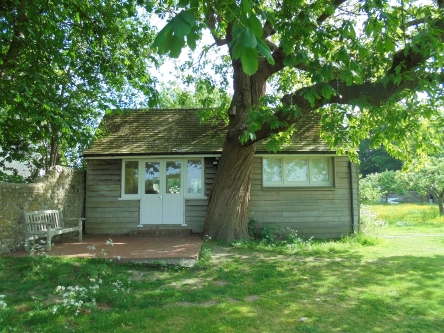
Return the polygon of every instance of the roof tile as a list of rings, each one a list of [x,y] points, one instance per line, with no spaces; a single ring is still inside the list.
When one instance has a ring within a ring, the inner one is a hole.
[[[223,121],[201,124],[196,109],[148,109],[146,110],[126,110],[122,113],[104,117],[100,126],[104,131],[103,137],[95,141],[90,149],[84,150],[84,157],[119,155],[144,155],[208,153],[221,153],[226,133],[226,125]],[[295,134],[289,144],[281,149],[282,152],[330,152],[328,145],[321,140],[319,134],[319,115],[303,118],[298,124]],[[267,152],[265,143],[260,143],[256,152]]]

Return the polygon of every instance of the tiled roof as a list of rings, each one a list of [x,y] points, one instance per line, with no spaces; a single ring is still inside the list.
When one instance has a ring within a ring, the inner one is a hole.
[[[147,109],[149,110],[126,111],[119,115],[105,116],[100,126],[104,133],[103,137],[95,141],[90,149],[84,150],[84,157],[105,156],[143,155],[178,154],[190,154],[221,153],[226,133],[226,124],[222,122],[200,124],[196,109]],[[330,148],[319,138],[319,117],[315,116],[300,122],[291,143],[280,151],[287,152],[328,152]],[[261,143],[258,147],[257,152],[267,152],[265,144]]]

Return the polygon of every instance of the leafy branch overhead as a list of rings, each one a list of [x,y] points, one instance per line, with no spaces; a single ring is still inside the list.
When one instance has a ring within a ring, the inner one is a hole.
[[[252,160],[259,141],[266,140],[268,149],[276,151],[290,139],[303,138],[304,133],[295,131],[307,118],[320,122],[322,138],[329,143],[332,150],[354,155],[361,139],[370,137],[370,144],[376,147],[383,144],[391,155],[411,159],[412,153],[425,154],[442,149],[444,119],[443,115],[444,97],[442,93],[444,54],[444,0],[417,1],[339,0],[308,1],[304,0],[209,0],[165,1],[154,10],[164,16],[170,15],[170,20],[158,34],[152,46],[160,53],[177,57],[187,45],[194,48],[196,36],[204,36],[204,29],[211,33],[215,46],[226,49],[229,59],[225,64],[232,74],[233,97],[225,112],[229,120],[226,137],[205,220],[205,233],[216,239],[230,240],[248,237],[247,226]],[[306,131],[318,130],[316,125]]]
[[[443,5],[441,0],[431,1],[423,5],[416,1],[402,2],[395,4],[371,1],[359,2],[340,0],[308,2],[300,0],[286,1],[233,1],[185,1],[177,3],[180,10],[158,34],[152,46],[160,53],[177,57],[186,45],[193,49],[203,29],[210,29],[217,46],[227,46],[233,64],[240,62],[243,72],[250,76],[261,76],[270,84],[280,77],[284,71],[298,72],[302,81],[275,86],[275,93],[281,96],[280,104],[297,106],[302,114],[326,109],[332,105],[359,106],[361,113],[346,112],[354,117],[359,116],[364,131],[358,135],[364,138],[369,128],[383,126],[383,117],[369,119],[364,110],[389,107],[401,101],[408,107],[413,103],[418,110],[411,120],[420,118],[420,109],[433,107],[437,109],[442,102],[441,89],[444,79],[442,69],[444,62],[443,39]],[[286,126],[274,127],[268,123],[262,123],[250,143],[267,138],[271,135],[285,130]],[[274,115],[275,120],[290,125],[299,119],[280,108]],[[417,92],[423,92],[429,95],[434,102],[426,105],[418,100]],[[324,111],[325,124],[331,119],[328,112]],[[344,135],[335,130],[335,137]],[[324,128],[327,133],[332,131],[328,128]],[[346,142],[348,137],[338,141]]]

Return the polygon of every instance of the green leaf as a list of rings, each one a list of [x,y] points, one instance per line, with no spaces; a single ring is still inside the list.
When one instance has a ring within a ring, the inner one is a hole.
[[[179,0],[178,4],[178,8],[179,7],[185,8],[190,2],[190,0]]]
[[[259,20],[257,16],[251,15],[248,19],[249,26],[253,32],[256,36],[256,37],[261,38],[263,34],[263,30],[261,21]]]
[[[179,14],[184,21],[189,24],[190,27],[194,27],[196,25],[196,21],[194,15],[189,11],[183,11]]]
[[[170,43],[170,57],[174,58],[178,58],[181,52],[182,47],[184,47],[184,42],[183,38],[181,39],[177,36],[172,36]]]
[[[156,48],[158,47],[166,41],[167,37],[171,30],[171,26],[169,22],[164,28],[160,30],[153,42],[151,46],[152,48]]]
[[[172,27],[174,33],[177,37],[182,38],[187,35],[191,32],[192,27],[186,20],[183,14],[186,12],[182,12],[172,19],[170,23],[171,23]]]
[[[188,35],[187,36],[187,44],[190,48],[191,50],[195,50],[196,46],[196,41],[199,37],[199,35],[194,32],[193,32]]]
[[[256,37],[250,28],[246,27],[243,33],[242,34],[242,42],[245,47],[251,48],[255,48],[257,45],[257,41]]]
[[[272,55],[271,51],[268,46],[262,39],[258,38],[257,41],[258,41],[257,48],[257,49],[259,52],[261,54],[267,59],[268,63],[273,64],[275,63],[274,59]]]
[[[168,53],[170,50],[170,46],[171,40],[173,36],[173,32],[170,30],[167,34],[162,42],[158,45],[158,49],[157,53],[160,55],[164,55]]]
[[[251,4],[249,0],[242,0],[242,5],[244,13],[249,13],[251,9]]]
[[[242,54],[245,50],[245,48],[240,39],[237,39],[232,49],[232,53],[233,59],[237,60],[238,59],[240,58]]]
[[[321,90],[322,97],[323,96],[325,99],[329,99],[336,94],[335,92],[329,84],[324,84]]]
[[[258,57],[257,50],[255,49],[249,48],[245,48],[245,49],[241,56],[241,61],[244,72],[249,75],[253,75],[257,71],[258,67]]]

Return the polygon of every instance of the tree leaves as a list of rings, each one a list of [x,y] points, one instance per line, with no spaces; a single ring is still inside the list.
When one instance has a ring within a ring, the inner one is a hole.
[[[157,48],[157,52],[161,55],[169,54],[170,57],[175,58],[179,57],[183,47],[185,46],[185,37],[187,37],[187,44],[193,51],[196,46],[196,41],[198,37],[196,26],[196,20],[191,10],[182,10],[180,13],[173,17],[157,35],[154,41],[151,45],[152,48]]]
[[[17,9],[17,1],[10,1],[0,8],[2,35],[0,46],[0,140],[1,156],[17,160],[33,160],[37,167],[48,167],[51,148],[56,148],[64,164],[78,163],[79,153],[91,142],[98,120],[107,108],[121,107],[133,102],[134,87],[148,95],[153,94],[152,80],[148,72],[153,54],[144,44],[152,42],[152,30],[136,11],[135,2],[114,0],[93,3],[81,0],[60,0],[55,7],[43,0],[21,2],[23,6]],[[19,43],[13,38],[19,27],[23,37]]]

